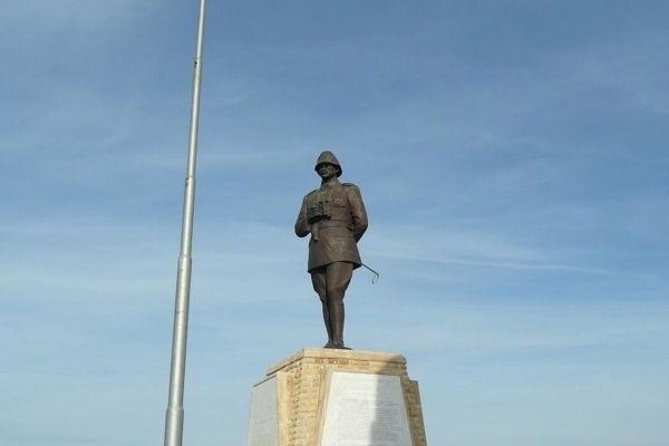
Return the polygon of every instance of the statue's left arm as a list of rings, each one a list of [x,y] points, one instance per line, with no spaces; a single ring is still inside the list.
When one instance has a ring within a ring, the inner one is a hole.
[[[346,184],[349,205],[352,219],[352,230],[356,242],[359,241],[367,229],[368,223],[367,213],[362,198],[359,188],[352,184]]]

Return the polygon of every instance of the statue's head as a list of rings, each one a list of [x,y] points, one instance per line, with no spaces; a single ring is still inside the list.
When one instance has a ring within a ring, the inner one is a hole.
[[[319,156],[316,162],[315,168],[316,172],[322,164],[329,164],[335,166],[337,170],[336,176],[339,177],[342,173],[342,169],[340,164],[335,155],[329,150],[324,150]]]

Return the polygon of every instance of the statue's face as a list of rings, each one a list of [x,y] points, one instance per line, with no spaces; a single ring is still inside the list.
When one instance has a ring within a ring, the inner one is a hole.
[[[337,175],[338,169],[335,165],[327,163],[323,163],[318,166],[317,171],[318,174],[321,178],[327,180]]]

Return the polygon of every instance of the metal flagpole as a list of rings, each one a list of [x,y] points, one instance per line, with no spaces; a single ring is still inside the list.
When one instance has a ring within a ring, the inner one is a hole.
[[[169,394],[166,414],[164,446],[181,446],[183,437],[183,422],[184,418],[183,403],[187,334],[192,259],[191,257],[194,209],[196,152],[198,132],[201,83],[202,60],[205,14],[205,0],[200,0],[195,61],[194,66],[193,85],[187,167],[184,196],[181,244],[181,252],[178,262],[173,333]]]

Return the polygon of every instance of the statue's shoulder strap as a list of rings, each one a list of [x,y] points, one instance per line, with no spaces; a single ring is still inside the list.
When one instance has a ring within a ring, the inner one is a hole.
[[[314,204],[320,200],[319,193],[319,189],[315,189],[306,194],[304,198],[304,202],[309,206],[313,206]]]
[[[355,191],[359,193],[359,189],[358,186],[352,183],[342,183],[342,185],[345,189],[350,190],[348,189]]]

